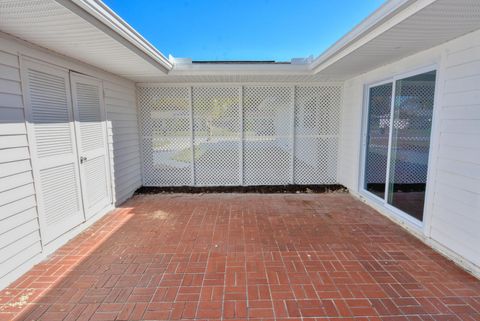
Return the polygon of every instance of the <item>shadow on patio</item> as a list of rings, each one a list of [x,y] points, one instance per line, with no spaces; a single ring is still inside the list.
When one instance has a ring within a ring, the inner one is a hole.
[[[134,197],[121,208],[105,217],[0,293],[0,320],[11,320],[15,314],[17,320],[153,320],[194,319],[282,319],[320,318],[362,320],[480,320],[480,282],[447,260],[366,205],[343,193],[326,194],[265,195],[251,194],[144,195]]]

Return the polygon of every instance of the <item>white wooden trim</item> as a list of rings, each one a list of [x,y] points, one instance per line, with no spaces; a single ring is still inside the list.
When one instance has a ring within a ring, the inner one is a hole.
[[[193,87],[189,86],[188,88],[189,102],[190,121],[191,149],[191,183],[194,187],[195,183],[195,148],[194,127],[194,121],[193,100]]]
[[[239,181],[241,186],[245,185],[244,184],[244,115],[243,94],[244,90],[243,86],[238,86],[239,92],[239,97],[240,119],[240,144],[239,142],[240,147],[239,156],[239,174],[240,176]]]
[[[296,86],[292,85],[291,87],[290,85],[291,95],[291,119],[290,123],[291,127],[291,142],[292,146],[291,153],[292,151],[291,162],[290,166],[291,176],[290,183],[293,184],[295,183],[295,139],[296,135],[295,132],[296,128],[295,123],[296,95],[295,94],[296,90]]]
[[[137,87],[149,88],[152,87],[187,87],[191,86],[214,87],[227,87],[246,86],[263,87],[280,86],[287,87],[296,85],[300,84],[303,86],[338,86],[343,85],[344,81],[328,81],[308,82],[304,82],[300,81],[298,82],[219,82],[192,82],[180,83],[170,82],[166,83],[162,82],[147,82],[149,83],[142,82],[136,83]]]

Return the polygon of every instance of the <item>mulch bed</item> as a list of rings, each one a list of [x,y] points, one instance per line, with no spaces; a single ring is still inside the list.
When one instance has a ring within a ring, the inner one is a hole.
[[[150,194],[173,193],[202,194],[200,193],[256,193],[260,194],[283,193],[317,193],[348,192],[347,188],[342,185],[338,185],[289,185],[267,186],[220,186],[198,187],[185,186],[169,187],[150,187],[144,186],[138,189],[134,194]]]

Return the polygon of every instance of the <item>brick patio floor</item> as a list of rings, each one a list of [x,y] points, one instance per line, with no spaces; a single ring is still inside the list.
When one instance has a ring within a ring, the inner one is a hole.
[[[56,320],[175,320],[179,319],[226,320],[234,319],[343,320],[480,320],[480,282],[362,203],[345,194],[251,195],[229,194],[138,196],[127,202],[124,207],[105,217],[0,293],[0,320]]]

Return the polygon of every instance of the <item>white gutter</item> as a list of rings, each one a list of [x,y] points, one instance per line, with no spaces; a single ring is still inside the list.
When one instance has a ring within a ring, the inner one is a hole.
[[[173,68],[173,64],[159,51],[121,18],[114,12],[99,0],[54,0],[97,27],[149,62],[164,73],[168,73]]]

